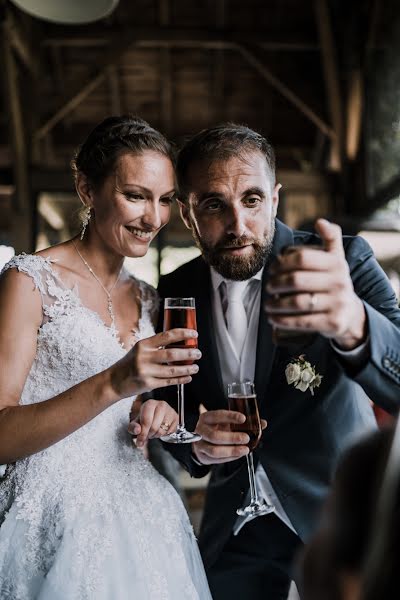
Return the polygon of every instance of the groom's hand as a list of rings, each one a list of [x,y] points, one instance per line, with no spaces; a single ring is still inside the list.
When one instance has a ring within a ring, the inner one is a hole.
[[[238,412],[226,410],[216,410],[204,412],[200,415],[197,426],[195,431],[203,437],[200,441],[192,444],[192,450],[196,460],[202,464],[207,465],[229,462],[237,459],[248,454],[249,450],[248,446],[249,440],[248,434],[243,432],[235,432],[231,431],[231,425],[236,425],[243,424],[246,419],[244,415]],[[262,420],[262,429],[266,427],[266,421]]]
[[[367,336],[367,321],[364,305],[355,292],[343,247],[341,227],[322,219],[318,219],[315,227],[323,242],[321,249],[299,246],[292,247],[278,257],[270,269],[267,291],[270,296],[265,306],[270,322],[274,327],[284,330],[317,332],[324,336],[333,340],[340,347],[346,350],[351,350],[364,342]]]

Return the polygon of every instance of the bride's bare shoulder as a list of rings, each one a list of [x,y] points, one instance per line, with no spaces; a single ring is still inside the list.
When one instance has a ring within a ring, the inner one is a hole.
[[[50,246],[46,248],[40,250],[34,253],[34,256],[39,256],[43,258],[48,259],[59,262],[63,264],[68,261],[72,254],[71,245],[70,241],[66,241],[56,245]]]
[[[63,280],[67,283],[71,280],[73,285],[76,275],[76,253],[70,239],[68,241],[42,249],[34,254],[47,260],[51,261],[54,272]]]

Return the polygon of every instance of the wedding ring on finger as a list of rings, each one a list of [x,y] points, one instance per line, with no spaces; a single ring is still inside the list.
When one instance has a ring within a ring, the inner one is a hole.
[[[160,426],[159,429],[161,429],[166,432],[168,431],[171,425],[172,424],[165,421],[163,421]]]
[[[308,309],[309,312],[313,312],[315,309],[317,305],[318,299],[315,293],[310,293],[310,295]]]

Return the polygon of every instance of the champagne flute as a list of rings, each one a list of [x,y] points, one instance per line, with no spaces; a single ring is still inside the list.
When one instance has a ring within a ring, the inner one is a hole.
[[[164,305],[164,331],[175,328],[187,328],[197,330],[195,302],[195,298],[165,298]],[[162,441],[172,443],[192,443],[200,440],[201,436],[186,430],[184,416],[184,384],[178,384],[178,408],[179,422],[176,432],[161,437]],[[170,344],[168,348],[197,348],[197,338],[191,338],[182,342]],[[193,364],[193,360],[180,361],[176,364],[189,365]]]
[[[275,507],[264,499],[258,497],[254,470],[253,451],[257,446],[260,440],[262,432],[257,402],[257,398],[254,384],[249,381],[243,382],[236,382],[228,384],[228,397],[229,409],[235,411],[242,413],[247,418],[244,423],[231,425],[231,431],[238,431],[248,433],[250,439],[248,445],[250,452],[246,455],[250,485],[251,500],[248,506],[238,508],[236,512],[240,516],[255,518],[275,511]]]

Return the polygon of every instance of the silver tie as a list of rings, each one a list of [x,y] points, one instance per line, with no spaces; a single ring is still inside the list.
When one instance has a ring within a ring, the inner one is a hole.
[[[240,360],[248,329],[247,316],[243,301],[245,290],[249,282],[247,281],[226,281],[226,294],[227,306],[225,315],[228,331],[236,351],[237,357]]]

